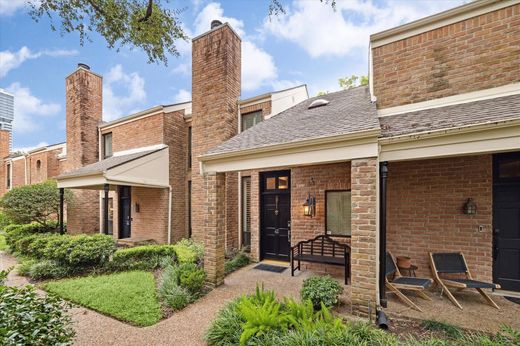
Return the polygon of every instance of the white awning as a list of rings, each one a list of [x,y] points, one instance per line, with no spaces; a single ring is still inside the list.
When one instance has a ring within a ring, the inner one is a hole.
[[[58,188],[94,189],[98,190],[103,188],[105,184],[116,185],[137,186],[155,188],[169,188],[169,151],[167,146],[158,149],[141,151],[126,155],[114,156],[87,166],[82,167],[74,171],[68,172],[57,177]]]

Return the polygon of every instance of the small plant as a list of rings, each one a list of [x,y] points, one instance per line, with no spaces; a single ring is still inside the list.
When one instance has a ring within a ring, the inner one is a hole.
[[[186,288],[191,294],[195,295],[199,295],[203,288],[205,283],[206,275],[203,269],[195,266],[188,266],[185,264],[179,266],[179,282],[180,286]]]
[[[250,258],[245,254],[241,252],[237,254],[236,254],[233,258],[225,262],[225,274],[227,275],[237,270],[242,267],[247,266],[250,262]]]
[[[69,306],[61,300],[51,295],[45,295],[41,296],[36,293],[32,286],[21,288],[0,286],[0,345],[71,345],[75,333],[71,326],[71,321],[70,317],[66,312]]]
[[[0,270],[0,286],[5,284],[5,282],[7,279],[8,274],[12,271],[13,267],[10,267],[4,270]]]
[[[450,324],[443,322],[432,320],[426,320],[422,322],[423,329],[424,328],[431,331],[441,331],[447,336],[454,339],[459,338],[462,336],[462,332],[456,327]]]
[[[339,295],[341,295],[343,291],[343,287],[336,280],[329,276],[314,276],[304,280],[300,293],[302,300],[310,300],[316,310],[320,309],[322,303],[329,308],[337,304]]]
[[[49,260],[43,260],[35,263],[31,265],[28,271],[28,275],[33,279],[39,280],[48,279],[57,279],[66,277],[72,274],[72,269],[59,263],[55,261]]]
[[[178,267],[174,266],[167,266],[164,271],[161,278],[161,282],[159,288],[159,295],[162,300],[170,307],[176,310],[182,309],[192,301],[192,297],[189,291],[185,288],[179,285],[179,277],[180,275]]]
[[[182,239],[173,246],[179,263],[197,263],[202,261],[204,254],[204,248],[202,244],[197,243],[190,239]]]

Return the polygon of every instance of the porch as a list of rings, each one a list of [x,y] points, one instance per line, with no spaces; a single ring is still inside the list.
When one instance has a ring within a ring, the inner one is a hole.
[[[64,174],[57,178],[58,182],[58,187],[62,193],[65,188],[73,189],[75,196],[71,204],[67,206],[67,212],[69,219],[81,222],[94,217],[101,233],[108,234],[130,245],[146,242],[167,243],[171,241],[171,204],[172,200],[171,189],[169,185],[169,174],[168,149],[165,145],[155,148],[145,148],[128,153],[122,153],[95,163]],[[91,205],[96,206],[96,212],[89,214]],[[69,232],[75,233],[75,229],[68,229]]]

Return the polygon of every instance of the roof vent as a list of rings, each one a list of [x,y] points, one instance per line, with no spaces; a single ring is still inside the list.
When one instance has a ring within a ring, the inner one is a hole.
[[[219,20],[213,20],[211,23],[211,29],[216,29],[214,28],[218,27],[222,25],[222,22]]]
[[[78,68],[83,68],[87,70],[90,70],[90,66],[84,63],[78,63]]]
[[[329,101],[324,99],[315,99],[308,107],[308,109],[311,109],[327,105],[328,103],[329,105]]]

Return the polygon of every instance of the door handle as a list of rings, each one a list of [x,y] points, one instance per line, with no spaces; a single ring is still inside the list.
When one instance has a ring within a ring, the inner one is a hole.
[[[278,235],[279,233],[279,229],[275,229],[274,232],[274,233]]]

